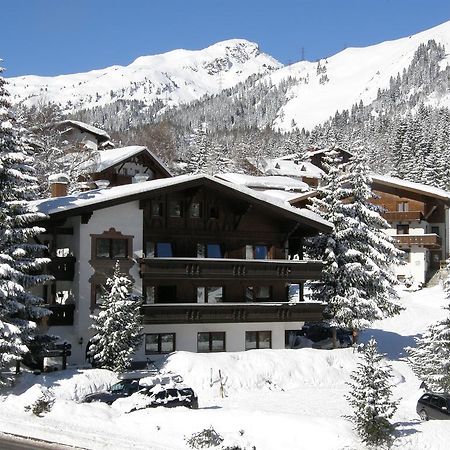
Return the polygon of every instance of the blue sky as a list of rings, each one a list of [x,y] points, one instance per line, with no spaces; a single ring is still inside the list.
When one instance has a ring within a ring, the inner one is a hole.
[[[329,56],[348,46],[364,46],[413,34],[450,20],[450,0],[212,0],[1,0],[0,5],[2,36],[0,40],[0,57],[7,70],[6,77],[29,74],[48,75],[81,72],[114,64],[127,65],[139,56],[160,53],[177,48],[200,49],[219,41],[232,38],[243,38],[259,43],[262,50],[286,64],[300,60],[303,47],[306,60],[313,60]]]

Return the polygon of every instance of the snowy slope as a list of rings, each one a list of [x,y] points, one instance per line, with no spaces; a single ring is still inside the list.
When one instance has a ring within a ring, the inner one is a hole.
[[[260,52],[257,44],[241,39],[235,39],[217,43],[205,49],[196,51],[176,50],[158,55],[140,57],[127,66],[115,66],[83,73],[53,77],[25,76],[8,79],[12,102],[16,103],[22,101],[29,105],[42,101],[46,102],[59,103],[66,111],[105,105],[119,99],[138,100],[150,104],[158,99],[171,106],[197,99],[206,94],[214,94],[223,89],[231,87],[247,78],[252,74],[265,73],[281,67],[280,63],[271,57]]]
[[[446,58],[440,68],[443,69],[450,64],[450,21],[415,35],[392,41],[388,41],[375,45],[363,48],[348,48],[326,59],[320,60],[320,65],[326,68],[326,72],[317,74],[318,63],[304,61],[280,69],[262,79],[276,84],[288,77],[297,78],[300,82],[289,90],[287,94],[288,102],[279,112],[273,127],[288,131],[292,126],[293,119],[300,128],[309,129],[325,121],[338,110],[349,109],[356,103],[362,101],[364,105],[370,104],[376,97],[378,89],[389,87],[389,80],[409,66],[419,45],[432,39],[444,45],[446,50]],[[429,103],[438,106],[450,106],[450,95],[440,97],[434,95],[429,98]],[[325,74],[329,81],[324,81]]]

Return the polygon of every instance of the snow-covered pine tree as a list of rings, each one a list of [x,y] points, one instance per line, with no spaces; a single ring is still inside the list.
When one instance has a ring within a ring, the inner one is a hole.
[[[207,133],[207,125],[203,122],[199,128],[195,129],[191,139],[191,146],[189,154],[189,160],[187,166],[187,173],[193,174],[206,173],[208,168],[209,162],[209,158],[210,144]]]
[[[327,302],[326,313],[332,326],[352,328],[356,342],[359,330],[366,328],[375,320],[399,314],[401,308],[396,301],[398,297],[392,286],[397,283],[392,271],[392,266],[397,263],[400,253],[395,247],[393,240],[384,231],[388,226],[387,222],[381,217],[379,208],[369,201],[373,196],[370,184],[369,170],[361,156],[354,156],[345,169],[337,152],[333,150],[326,154],[324,161],[326,173],[322,186],[318,188],[318,195],[313,201],[311,209],[325,219],[334,224],[334,230],[329,234],[324,234],[311,238],[307,244],[307,250],[310,257],[324,260],[325,264],[320,281],[310,283],[312,299]]]
[[[101,297],[100,310],[97,315],[90,315],[93,322],[91,328],[95,333],[90,342],[89,355],[94,366],[118,372],[122,372],[129,367],[133,354],[142,341],[142,333],[141,319],[139,312],[141,301],[140,297],[132,293],[132,283],[130,279],[120,272],[120,266],[118,261],[115,266],[112,277],[107,280],[104,294]]]
[[[34,176],[33,161],[24,139],[25,131],[11,114],[5,79],[0,76],[0,372],[21,359],[28,350],[27,346],[36,330],[35,321],[51,313],[41,306],[44,300],[30,292],[31,288],[52,278],[41,273],[49,259],[41,257],[46,247],[34,243],[33,238],[46,230],[32,224],[45,217],[30,206],[30,200],[36,199],[37,183]],[[4,383],[0,373],[0,385]],[[0,67],[0,74],[4,71]]]
[[[364,443],[370,447],[377,449],[388,448],[393,439],[394,426],[389,421],[393,416],[397,408],[398,402],[392,400],[392,393],[390,381],[392,368],[382,361],[383,355],[378,353],[376,340],[372,338],[365,346],[361,361],[357,364],[357,368],[350,376],[352,381],[348,383],[350,387],[349,393],[346,397],[353,411],[352,415],[346,417],[354,424],[356,431]]]
[[[393,271],[394,266],[399,265],[402,252],[396,248],[394,240],[384,231],[390,227],[388,223],[381,215],[382,211],[380,207],[371,202],[374,196],[371,186],[372,182],[369,169],[364,158],[364,151],[360,148],[355,156],[350,159],[348,167],[348,188],[349,200],[345,204],[346,215],[351,219],[352,229],[348,235],[349,243],[348,262],[352,265],[351,278],[354,286],[358,286],[358,291],[364,294],[356,303],[351,305],[352,312],[349,316],[348,311],[343,311],[342,317],[343,321],[348,323],[355,330],[359,330],[368,326],[375,320],[393,316],[399,314],[402,309],[398,302],[398,293],[393,287],[398,283]]]
[[[450,392],[450,303],[444,308],[447,313],[446,317],[430,325],[422,336],[416,339],[416,348],[406,348],[409,355],[409,362],[416,376],[424,382],[429,390],[436,391]],[[450,302],[450,272],[443,284],[446,299]]]

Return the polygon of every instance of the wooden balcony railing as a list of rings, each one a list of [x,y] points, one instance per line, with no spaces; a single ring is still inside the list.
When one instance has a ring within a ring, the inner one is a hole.
[[[408,222],[425,220],[423,214],[421,211],[385,211],[382,216],[389,222],[403,222],[407,221]]]
[[[74,315],[75,305],[73,304],[62,305],[56,304],[51,305],[44,305],[45,308],[50,310],[52,313],[46,320],[48,321],[45,323],[49,326],[66,326],[73,325],[74,321]]]
[[[437,249],[441,248],[442,240],[438,235],[433,233],[434,234],[428,234],[414,235],[412,234],[396,235],[393,237],[397,240],[398,244],[411,246],[413,245],[417,245],[432,249]]]
[[[75,272],[75,266],[76,258],[72,256],[68,256],[66,257],[52,257],[51,261],[48,265],[48,269],[49,273],[53,275],[57,281],[73,281]]]
[[[220,259],[206,258],[146,258],[140,260],[141,275],[145,278],[169,279],[192,278],[207,280],[221,280],[234,279],[276,281],[297,282],[308,280],[319,279],[324,264],[319,261],[273,260]]]
[[[141,308],[144,324],[169,324],[206,323],[239,323],[256,322],[321,321],[323,318],[322,314],[325,306],[319,303],[234,303],[223,302],[225,303],[207,304],[188,303],[174,304],[144,304]]]

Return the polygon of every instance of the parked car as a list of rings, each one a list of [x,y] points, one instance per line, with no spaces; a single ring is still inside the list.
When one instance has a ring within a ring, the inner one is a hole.
[[[115,401],[120,398],[128,397],[136,392],[140,389],[139,379],[124,379],[113,385],[106,391],[99,392],[86,395],[83,400],[84,403],[98,402],[102,402],[106,403],[110,405]]]
[[[450,420],[450,394],[431,393],[427,392],[421,396],[417,403],[416,410],[422,421],[426,421],[430,419],[446,420]]]
[[[313,323],[306,323],[302,328],[303,335],[313,342],[313,348],[333,348],[332,333],[332,327],[326,323],[320,322],[315,322]],[[344,348],[350,347],[353,343],[352,338],[352,332],[350,329],[342,328],[336,328],[336,338],[339,347]]]
[[[138,394],[150,397],[146,407],[157,407],[161,406],[166,407],[173,407],[182,406],[194,409],[198,409],[198,398],[191,388],[184,386],[173,386],[167,387],[153,386],[155,387],[150,387],[140,390]],[[139,408],[135,408],[131,411],[138,409]]]
[[[86,395],[82,401],[83,403],[99,402],[103,402],[110,405],[118,399],[128,397],[142,389],[158,385],[169,385],[179,383],[183,381],[183,379],[180,375],[168,374],[155,374],[155,372],[150,372],[142,371],[138,372],[134,372],[126,373],[121,375],[121,380],[113,385],[109,388],[103,391]]]

